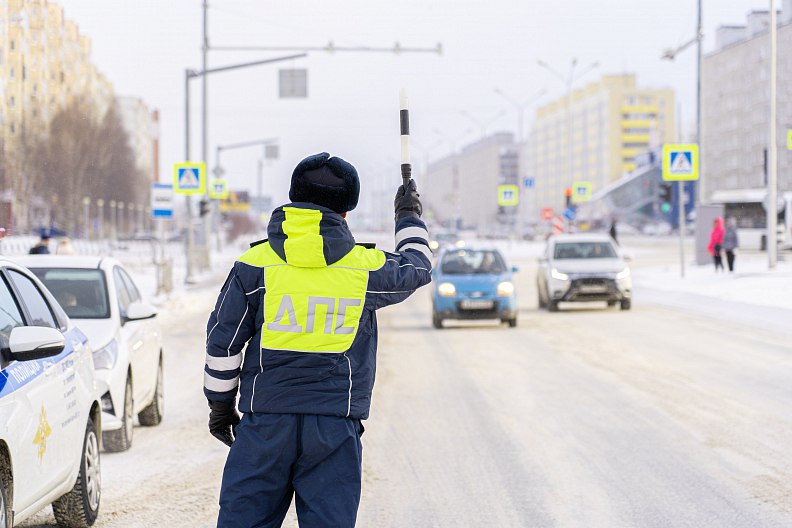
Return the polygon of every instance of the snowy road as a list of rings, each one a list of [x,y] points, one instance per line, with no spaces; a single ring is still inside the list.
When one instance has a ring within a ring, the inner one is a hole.
[[[429,292],[420,292],[408,302],[380,313],[380,357],[373,409],[364,437],[364,493],[358,527],[671,527],[792,527],[792,350],[788,333],[756,327],[638,298],[631,312],[595,307],[577,308],[552,314],[536,310],[533,260],[519,261],[520,325],[514,329],[488,324],[461,324],[439,331],[430,328]],[[137,428],[130,452],[103,455],[103,497],[97,527],[213,527],[221,471],[226,449],[206,432],[207,410],[201,393],[205,320],[223,278],[219,277],[208,287],[195,287],[162,310],[166,342],[166,418],[159,428]],[[21,526],[32,527],[55,526],[49,508]],[[297,526],[292,514],[285,526]]]

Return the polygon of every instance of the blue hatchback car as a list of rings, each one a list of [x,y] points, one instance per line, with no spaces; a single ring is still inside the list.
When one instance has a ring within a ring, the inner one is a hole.
[[[441,328],[445,319],[499,319],[514,328],[517,324],[517,305],[515,289],[512,280],[512,273],[516,272],[518,268],[508,268],[499,250],[460,247],[446,249],[439,255],[437,264],[433,269],[433,304],[432,321],[435,328]]]

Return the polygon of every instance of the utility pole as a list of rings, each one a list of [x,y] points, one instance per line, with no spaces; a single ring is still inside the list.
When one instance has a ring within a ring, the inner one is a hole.
[[[777,148],[777,53],[777,26],[775,0],[770,0],[769,4],[770,16],[770,107],[769,132],[768,174],[767,205],[767,239],[768,265],[771,270],[777,266],[777,220],[778,216],[777,209]]]

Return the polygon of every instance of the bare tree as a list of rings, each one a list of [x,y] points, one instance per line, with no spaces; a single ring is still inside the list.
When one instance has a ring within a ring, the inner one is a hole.
[[[75,232],[82,223],[82,199],[87,196],[94,200],[98,198],[128,202],[139,202],[147,191],[144,178],[136,167],[133,153],[116,107],[112,105],[103,116],[98,116],[94,106],[84,99],[80,99],[60,112],[52,119],[47,137],[40,140],[29,151],[29,165],[35,174],[33,191],[51,202],[53,206],[53,222],[56,226]]]

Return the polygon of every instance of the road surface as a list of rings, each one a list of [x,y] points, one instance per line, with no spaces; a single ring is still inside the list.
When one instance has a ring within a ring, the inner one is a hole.
[[[524,260],[517,278],[521,309],[517,329],[491,323],[450,324],[442,330],[431,329],[429,291],[420,291],[405,304],[380,311],[380,355],[371,419],[365,422],[363,499],[358,518],[358,527],[395,527],[792,527],[792,348],[790,334],[643,301],[639,291],[630,312],[596,305],[550,313],[536,309],[534,261]],[[159,428],[136,428],[132,450],[103,456],[103,498],[97,527],[210,527],[215,521],[218,490],[226,449],[206,432],[207,411],[201,390],[206,319],[223,278],[193,288],[162,310],[166,349],[166,417]],[[55,526],[49,507],[21,526],[36,527]],[[293,511],[284,526],[297,527]]]

